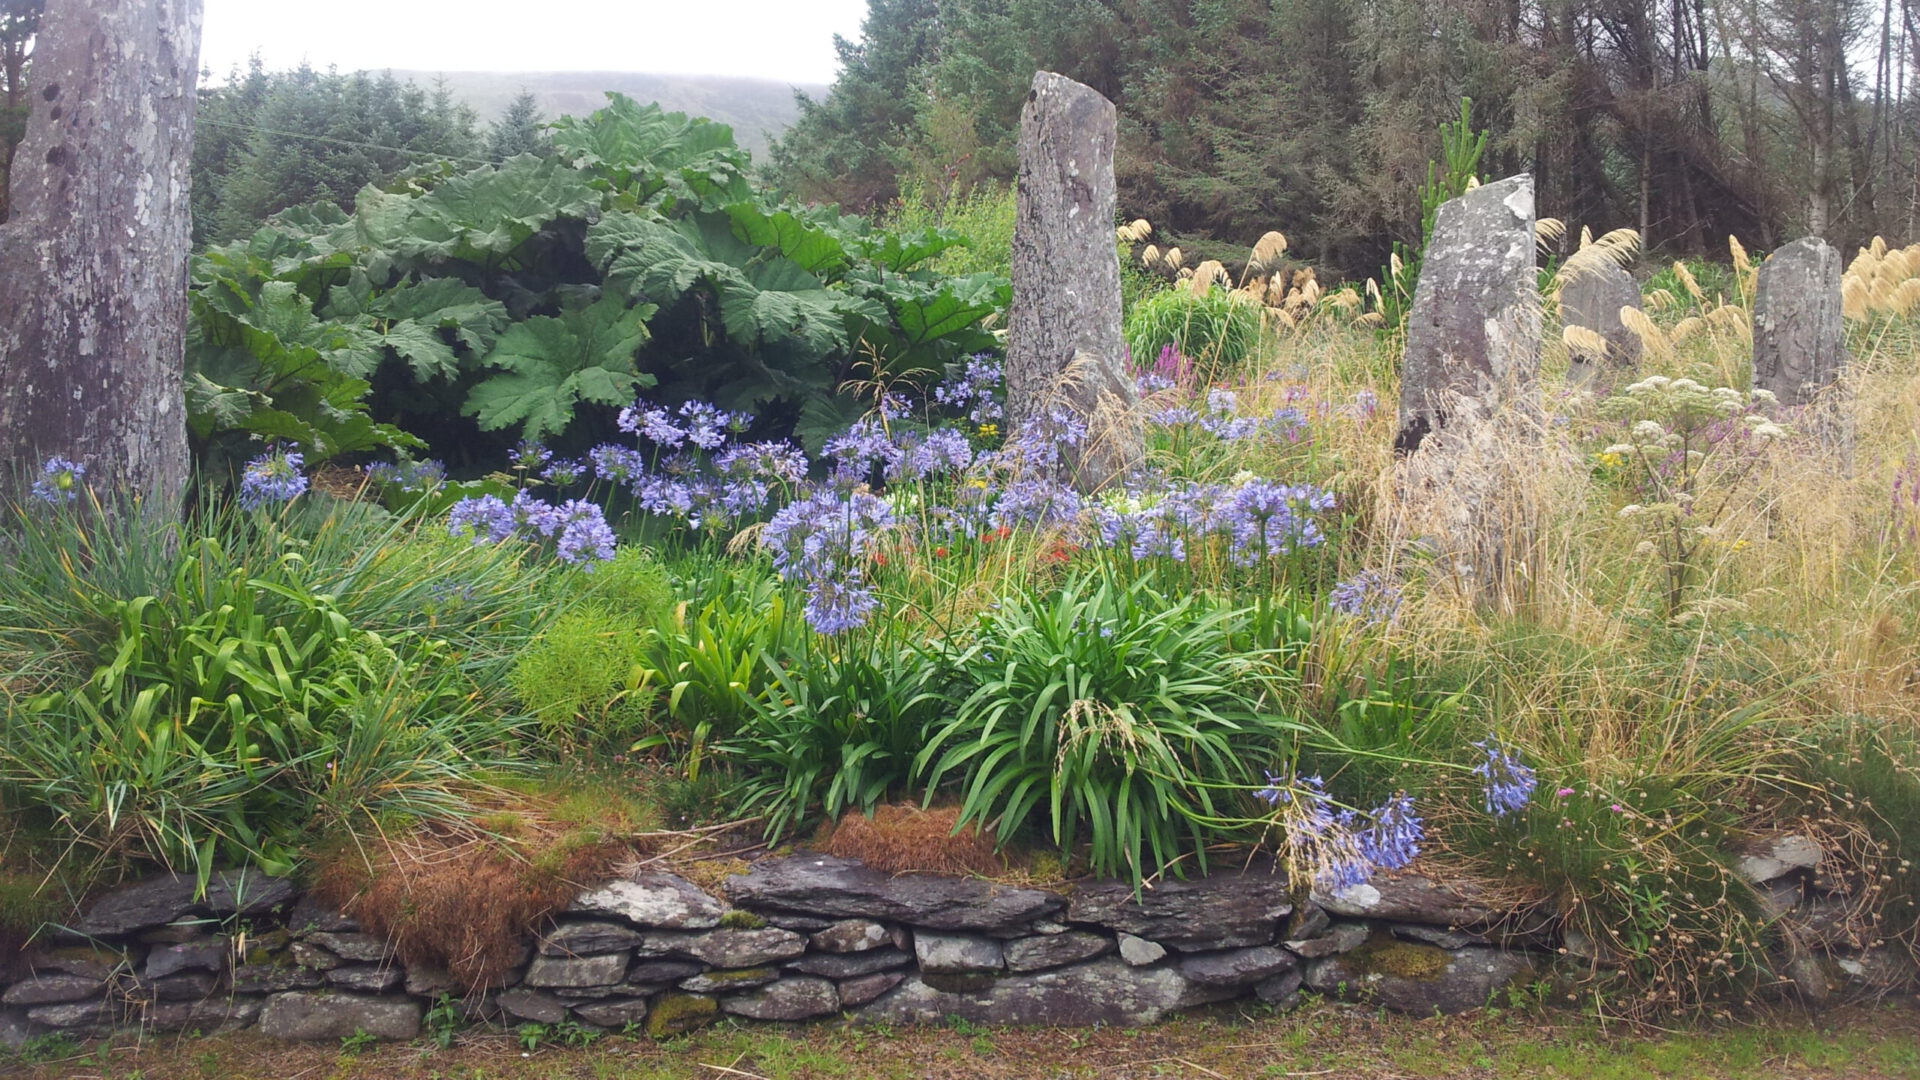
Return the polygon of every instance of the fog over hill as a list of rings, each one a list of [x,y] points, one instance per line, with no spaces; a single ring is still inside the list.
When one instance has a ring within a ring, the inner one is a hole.
[[[430,87],[436,78],[444,78],[452,91],[476,110],[484,122],[498,117],[523,88],[535,93],[546,116],[583,115],[603,106],[607,90],[623,93],[641,102],[658,102],[664,109],[705,116],[733,127],[738,144],[762,158],[769,143],[795,121],[799,112],[793,94],[796,89],[820,98],[828,90],[825,84],[796,84],[775,80],[713,75],[652,74],[631,72],[446,72],[395,69],[393,75]]]

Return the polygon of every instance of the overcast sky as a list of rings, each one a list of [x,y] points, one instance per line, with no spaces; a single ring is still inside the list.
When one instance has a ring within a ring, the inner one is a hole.
[[[828,83],[835,75],[834,33],[856,40],[867,0],[321,0],[205,0],[202,65],[220,76],[258,49],[270,68],[292,67],[304,59],[317,68],[512,71],[597,70],[754,76],[789,82]]]

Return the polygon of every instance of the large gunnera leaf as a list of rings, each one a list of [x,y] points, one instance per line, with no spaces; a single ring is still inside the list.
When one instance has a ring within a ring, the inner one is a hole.
[[[656,309],[652,304],[627,307],[624,299],[610,295],[588,306],[556,317],[538,316],[517,323],[503,333],[483,363],[504,370],[474,387],[463,410],[490,431],[520,424],[525,437],[536,440],[564,429],[572,420],[579,402],[618,405],[630,402],[640,387],[653,385],[653,378],[635,371],[634,355],[649,336],[646,323]]]

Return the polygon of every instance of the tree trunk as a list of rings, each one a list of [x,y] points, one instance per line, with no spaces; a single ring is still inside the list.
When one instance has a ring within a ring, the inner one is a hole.
[[[190,239],[189,183],[202,0],[50,0],[35,48],[31,117],[11,177],[13,216],[0,233],[0,393],[0,494],[7,494],[18,476],[56,453],[84,464],[97,491],[140,496],[156,513],[176,514],[189,472],[182,380]]]
[[[1115,228],[1116,198],[1114,171],[1117,124],[1116,108],[1096,91],[1055,73],[1037,72],[1022,116],[1016,223],[1013,241],[1007,368],[1009,422],[1015,427],[1055,407],[1068,407],[1087,422],[1088,436],[1071,463],[1076,485],[1088,491],[1106,484],[1137,464],[1143,453],[1122,325],[1121,292]]]

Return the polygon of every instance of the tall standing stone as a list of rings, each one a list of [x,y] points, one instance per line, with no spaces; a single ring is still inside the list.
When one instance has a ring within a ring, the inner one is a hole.
[[[1631,371],[1638,364],[1643,348],[1640,336],[1626,326],[1621,317],[1622,308],[1641,308],[1641,292],[1629,273],[1610,258],[1601,257],[1585,263],[1568,275],[1559,292],[1563,326],[1580,328],[1596,333],[1605,344],[1605,357],[1595,357],[1576,351],[1570,373],[1570,382],[1583,383],[1593,378],[1601,368],[1617,372]]]
[[[13,218],[0,227],[0,490],[48,456],[59,454],[88,466],[90,482],[101,492],[141,495],[150,512],[177,517],[189,470],[183,378],[190,241],[189,191],[202,0],[49,0],[33,55],[31,109],[10,175]]]
[[[1422,263],[1403,361],[1397,451],[1411,454],[1431,434],[1445,428],[1462,408],[1490,409],[1504,399],[1531,394],[1537,387],[1541,314],[1536,280],[1534,194],[1531,174],[1520,174],[1468,192],[1441,205]]]
[[[1775,251],[1758,269],[1753,321],[1754,385],[1773,392],[1785,407],[1811,404],[1821,391],[1835,382],[1847,359],[1842,318],[1842,267],[1839,253],[1822,239],[1811,237],[1794,241]]]
[[[1036,72],[1021,122],[1016,225],[1012,244],[1012,289],[1007,362],[1008,417],[1014,427],[1052,408],[1066,406],[1086,421],[1090,432],[1071,463],[1074,483],[1084,491],[1100,487],[1138,463],[1142,453],[1134,386],[1126,360],[1115,227],[1116,201],[1114,170],[1118,118],[1113,104],[1092,89],[1055,73]]]

